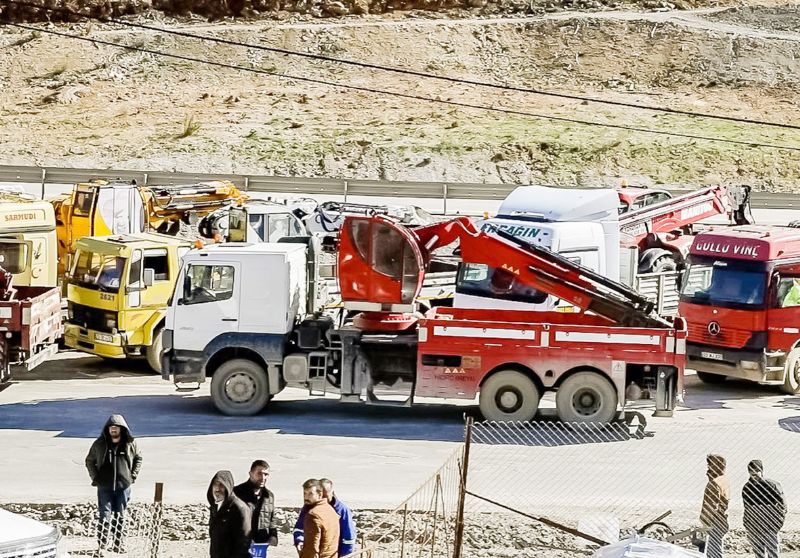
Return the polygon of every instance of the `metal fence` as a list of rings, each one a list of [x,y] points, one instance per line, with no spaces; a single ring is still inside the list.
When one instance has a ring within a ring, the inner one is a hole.
[[[456,536],[459,498],[462,493],[461,484],[463,450],[459,447],[425,483],[396,508],[378,519],[368,531],[359,536],[360,548],[353,556],[373,558],[405,557],[454,557],[457,543]]]
[[[727,557],[753,555],[751,536],[776,531],[777,516],[781,516],[781,535],[784,551],[800,549],[800,483],[797,479],[796,456],[800,447],[800,422],[786,422],[770,427],[748,424],[724,425],[662,425],[655,433],[621,424],[602,425],[542,423],[477,423],[472,427],[466,495],[465,517],[484,516],[484,522],[508,533],[507,525],[516,525],[513,537],[529,547],[542,547],[559,556],[583,556],[602,546],[638,532],[670,541],[692,548],[691,535],[703,528],[700,510],[713,527],[725,520],[727,527],[723,545]],[[707,455],[716,454],[724,458],[726,483],[730,486],[729,503],[709,510],[709,485]],[[782,511],[773,485],[762,481],[750,483],[750,462],[758,459],[763,467],[763,476],[781,485],[785,507]],[[477,547],[494,544],[492,540],[471,541]]]
[[[133,505],[122,514],[112,513],[102,518],[96,513],[89,521],[71,522],[61,526],[66,544],[66,549],[71,556],[92,556],[111,555],[128,558],[158,558],[166,555],[162,551],[162,533],[163,529],[162,514],[162,504],[154,503],[145,505]]]
[[[687,551],[719,530],[725,556],[752,556],[757,545],[770,557],[769,546],[787,556],[800,556],[800,482],[796,471],[800,445],[800,417],[773,423],[710,424],[663,421],[650,431],[641,416],[633,414],[629,423],[595,424],[569,424],[546,421],[517,423],[467,422],[465,441],[420,487],[395,509],[384,513],[355,511],[364,523],[359,535],[358,558],[459,558],[509,556],[583,557],[609,548],[609,544],[636,534],[680,545]],[[167,556],[161,504],[131,506],[120,532],[127,558]],[[103,544],[114,551],[114,530],[120,523],[103,524],[85,519],[61,525],[73,556],[92,556]],[[722,456],[725,464],[724,480],[710,480],[707,471],[721,472],[719,459],[708,455]]]
[[[445,214],[448,200],[503,200],[518,184],[495,184],[426,182],[289,177],[257,175],[186,173],[138,170],[74,168],[0,165],[0,183],[18,183],[41,184],[43,198],[47,184],[72,184],[94,178],[118,178],[128,180],[136,180],[141,184],[189,184],[201,181],[225,179],[230,180],[245,190],[256,192],[310,195],[342,196],[345,200],[349,196],[419,198],[442,200]],[[753,192],[751,199],[751,207],[762,209],[800,209],[800,196],[790,193]],[[675,194],[686,193],[688,189],[674,189]]]

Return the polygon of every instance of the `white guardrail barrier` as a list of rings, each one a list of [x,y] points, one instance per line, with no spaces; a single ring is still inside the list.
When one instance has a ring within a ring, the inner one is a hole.
[[[14,183],[41,184],[43,198],[47,184],[71,184],[97,178],[135,180],[140,184],[189,184],[203,181],[228,179],[245,191],[299,195],[351,196],[422,198],[442,200],[445,214],[448,200],[502,200],[517,184],[496,184],[425,182],[288,177],[258,175],[214,174],[124,170],[0,165],[0,183]],[[757,209],[800,209],[800,195],[789,193],[753,192],[750,205]],[[671,190],[676,194],[689,190]]]

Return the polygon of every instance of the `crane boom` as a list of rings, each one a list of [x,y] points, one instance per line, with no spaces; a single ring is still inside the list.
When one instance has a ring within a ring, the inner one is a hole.
[[[491,235],[478,231],[470,219],[464,217],[411,230],[380,216],[366,217],[348,217],[342,229],[338,256],[340,289],[345,306],[352,309],[383,312],[409,309],[419,292],[432,252],[458,240],[463,263],[484,264],[508,274],[510,282],[516,281],[566,301],[583,311],[590,311],[613,323],[630,327],[673,327],[670,323],[655,312],[653,303],[621,284],[602,276],[544,248],[532,245],[505,233]]]

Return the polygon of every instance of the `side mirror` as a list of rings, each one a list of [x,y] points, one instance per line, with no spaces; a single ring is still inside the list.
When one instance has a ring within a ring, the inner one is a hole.
[[[149,287],[154,284],[155,276],[155,270],[150,268],[145,268],[143,278],[145,287]]]
[[[191,278],[186,274],[183,281],[183,295],[181,300],[184,301],[189,299],[191,295]]]

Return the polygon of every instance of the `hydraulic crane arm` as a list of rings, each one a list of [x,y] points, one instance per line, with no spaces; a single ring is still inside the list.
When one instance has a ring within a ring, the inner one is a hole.
[[[630,289],[547,250],[504,234],[496,236],[478,231],[469,219],[463,218],[411,230],[379,216],[369,217],[348,217],[342,229],[339,252],[339,277],[342,299],[349,308],[376,311],[391,311],[413,302],[419,291],[424,273],[433,251],[459,240],[463,263],[484,264],[508,275],[509,282],[515,281],[567,301],[583,311],[590,311],[616,324],[632,327],[671,327],[669,322],[657,315],[653,303]]]
[[[621,232],[629,236],[635,243],[649,234],[675,231],[709,217],[726,214],[732,222],[738,225],[752,224],[753,220],[750,211],[750,188],[746,186],[737,187],[731,186],[710,186],[637,210],[619,216]]]
[[[203,213],[207,213],[222,207],[246,201],[248,197],[230,182],[226,181],[212,181],[189,185],[173,186],[150,186],[142,187],[142,195],[146,199],[150,198],[153,216],[160,218],[166,218],[181,214],[187,211],[199,211]]]

